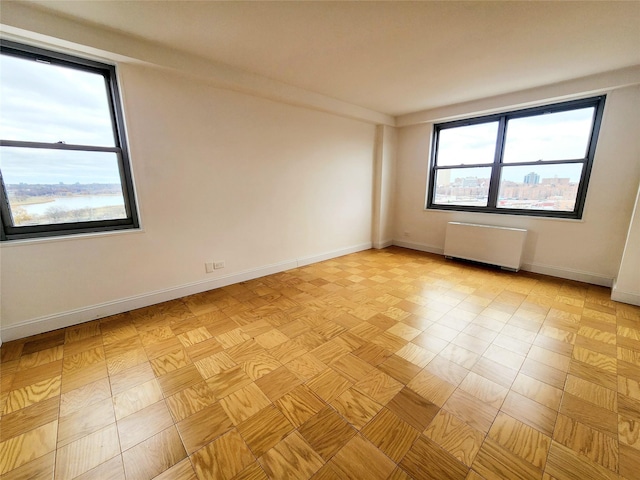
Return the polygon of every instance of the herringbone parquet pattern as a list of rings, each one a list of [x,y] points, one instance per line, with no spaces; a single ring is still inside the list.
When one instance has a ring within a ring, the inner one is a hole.
[[[612,302],[608,289],[525,273],[508,273],[398,248],[367,251],[2,345],[0,412],[0,475],[7,479],[287,479],[551,479],[640,478],[640,308]]]

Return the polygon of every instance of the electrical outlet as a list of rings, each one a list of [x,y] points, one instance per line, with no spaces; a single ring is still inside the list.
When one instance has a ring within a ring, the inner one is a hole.
[[[221,269],[225,268],[225,262],[223,261],[219,261],[214,263],[214,269]]]
[[[205,269],[206,273],[211,273],[213,272],[215,267],[213,262],[205,262]]]

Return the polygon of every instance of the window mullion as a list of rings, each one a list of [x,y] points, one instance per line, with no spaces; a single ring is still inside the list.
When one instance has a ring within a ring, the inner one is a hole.
[[[0,147],[11,147],[34,148],[42,149],[61,150],[86,151],[121,153],[121,147],[107,147],[91,145],[83,145],[60,143],[36,142],[28,141],[6,140],[0,140]]]
[[[567,165],[580,163],[584,164],[589,160],[586,158],[576,158],[578,159],[562,160],[541,160],[525,162],[515,162],[503,163],[502,165],[511,167],[522,166],[533,166],[560,165]]]
[[[498,131],[494,161],[492,168],[489,190],[488,201],[487,208],[496,208],[499,190],[500,176],[500,167],[502,160],[506,135],[506,127],[507,123],[506,116],[502,116],[499,121]]]
[[[0,170],[0,209],[2,221],[0,221],[0,239],[5,241],[6,237],[6,233],[5,231],[6,227],[10,227],[13,226],[13,217],[11,212],[9,208],[8,200],[3,177]]]
[[[469,168],[467,169],[476,168],[487,168],[492,166],[494,164],[490,163],[481,163],[477,164],[464,164],[456,165],[436,166],[434,167],[437,172],[437,170],[456,169],[462,169]]]
[[[128,185],[133,184],[130,181],[130,177],[127,176],[128,168],[125,167],[124,160],[125,162],[124,156],[121,152],[117,154],[118,164],[119,171],[121,184],[123,189],[123,198],[127,217],[132,218],[133,214],[133,210],[132,207],[135,201],[133,197],[132,189],[128,188]]]
[[[602,97],[596,106],[592,123],[592,128],[589,140],[586,157],[579,185],[578,195],[576,199],[575,210],[580,216],[585,204],[587,188],[593,165],[593,159],[595,155],[595,150],[602,119],[604,107],[604,97]]]

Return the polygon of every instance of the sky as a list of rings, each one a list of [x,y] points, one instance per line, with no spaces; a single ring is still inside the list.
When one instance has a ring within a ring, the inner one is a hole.
[[[0,54],[0,137],[4,140],[11,140],[88,145],[111,147],[115,146],[111,123],[105,79],[101,75]],[[116,153],[66,151],[0,147],[0,166],[6,184],[17,183],[120,183]]]
[[[576,110],[508,120],[503,163],[526,162],[544,160],[580,159],[585,157],[591,130],[594,112],[594,107]],[[445,166],[493,163],[498,130],[498,121],[440,130],[438,157],[438,165]],[[576,181],[580,180],[581,166],[575,165],[564,165],[540,166],[503,167],[502,171],[503,179],[522,183],[524,175],[532,171],[538,173],[542,179],[556,176]],[[474,169],[458,169],[452,172],[451,178],[484,175],[488,169]]]

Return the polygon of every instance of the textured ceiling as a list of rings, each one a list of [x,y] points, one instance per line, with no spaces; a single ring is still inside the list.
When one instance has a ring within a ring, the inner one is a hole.
[[[55,1],[28,2],[50,12],[134,36],[380,112],[395,115],[511,92],[640,64],[640,2],[320,2]]]

